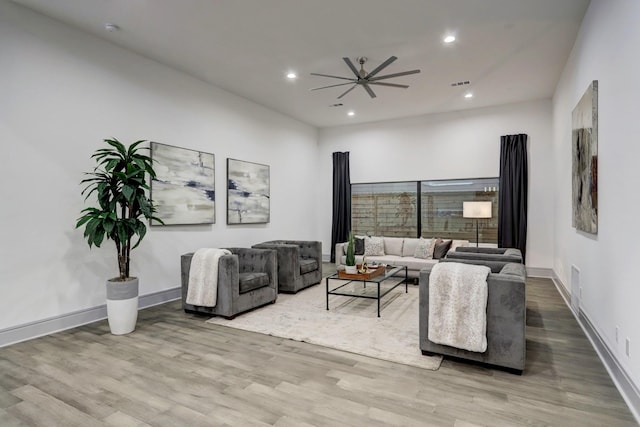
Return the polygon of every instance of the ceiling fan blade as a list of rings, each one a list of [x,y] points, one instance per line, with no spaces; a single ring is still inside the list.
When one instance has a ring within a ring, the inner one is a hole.
[[[338,95],[337,99],[341,99],[343,97],[351,91],[358,85],[354,84],[353,85],[353,86],[339,96]]]
[[[346,82],[348,83],[343,83],[331,85],[320,87],[318,87],[310,89],[312,91],[321,89],[330,88],[334,87],[347,85],[351,84],[355,84],[355,82]]]
[[[367,80],[372,82],[374,81],[391,78],[396,77],[413,74],[420,73],[420,72],[419,68],[415,70],[407,71],[391,74],[386,75],[372,78]]]
[[[376,94],[373,91],[369,86],[367,83],[362,84],[362,85],[365,89],[371,98],[376,98]]]
[[[344,62],[345,62],[357,78],[360,79],[360,75],[358,70],[350,59],[351,58],[345,57],[343,57]]]
[[[397,57],[393,56],[391,56],[391,57],[381,64],[368,74],[365,78],[368,79],[372,77],[378,73],[393,62],[398,59]]]
[[[347,80],[355,81],[355,79],[348,77],[335,76],[331,75],[316,73],[310,73],[311,75],[318,76],[334,78],[340,79]]]
[[[410,86],[406,85],[399,84],[380,82],[375,81],[371,81],[367,84],[374,85],[379,85],[392,87],[401,88],[407,88]]]

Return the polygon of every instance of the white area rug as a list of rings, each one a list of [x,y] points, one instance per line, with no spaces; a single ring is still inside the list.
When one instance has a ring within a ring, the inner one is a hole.
[[[419,312],[418,287],[410,284],[406,294],[404,285],[398,286],[381,300],[381,317],[377,318],[377,300],[331,295],[329,301],[330,311],[326,310],[325,278],[321,283],[306,289],[294,295],[280,294],[276,303],[242,314],[230,321],[216,316],[206,322],[319,345],[381,359],[431,370],[438,370],[442,360],[442,356],[422,356],[419,346],[418,316]],[[331,289],[343,282],[331,280],[330,285]],[[397,283],[397,279],[389,279],[385,284]],[[367,289],[373,289],[374,285],[369,284]]]

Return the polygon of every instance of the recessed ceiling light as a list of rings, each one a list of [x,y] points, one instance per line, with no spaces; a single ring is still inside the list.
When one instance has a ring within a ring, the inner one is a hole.
[[[446,43],[451,43],[455,41],[456,39],[456,37],[452,35],[448,35],[442,40]]]
[[[105,29],[109,32],[114,32],[119,30],[121,28],[117,25],[112,23],[106,23],[105,25]]]
[[[290,73],[287,73],[286,77],[289,79],[293,79],[297,78],[297,77],[296,73],[292,72],[288,72]]]
[[[473,94],[470,92],[467,93],[463,96],[468,99],[473,97]]]
[[[349,116],[354,116],[355,114],[355,112],[354,111],[350,111],[346,114]]]

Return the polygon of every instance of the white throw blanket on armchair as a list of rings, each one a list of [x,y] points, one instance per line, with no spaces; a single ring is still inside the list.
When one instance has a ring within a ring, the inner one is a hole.
[[[487,348],[486,327],[487,320],[486,312],[488,293],[487,278],[490,272],[490,268],[485,266],[448,262],[435,265],[430,273],[429,282],[429,304],[428,339],[433,342],[475,352],[485,352]]]
[[[217,300],[218,266],[220,256],[229,255],[232,253],[226,249],[202,248],[196,251],[193,256],[191,262],[186,303],[196,306],[211,307],[215,307]]]

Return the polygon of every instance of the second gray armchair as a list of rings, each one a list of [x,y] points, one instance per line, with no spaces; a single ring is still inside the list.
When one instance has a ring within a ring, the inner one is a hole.
[[[273,249],[277,251],[278,269],[278,286],[279,292],[290,293],[295,293],[303,289],[320,282],[322,278],[322,243],[318,241],[274,240],[253,245],[253,248],[268,249]]]

